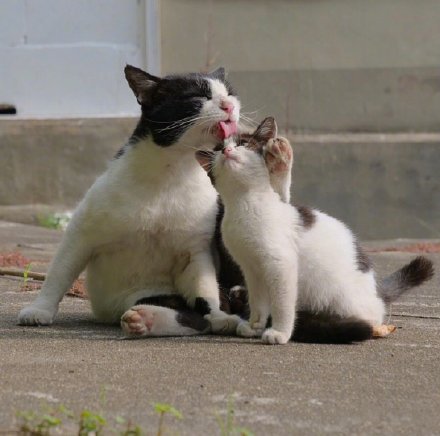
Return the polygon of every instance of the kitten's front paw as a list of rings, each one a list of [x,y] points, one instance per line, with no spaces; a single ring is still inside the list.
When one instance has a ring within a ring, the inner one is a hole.
[[[289,340],[291,335],[284,332],[279,331],[272,328],[269,328],[263,333],[262,338],[263,342],[267,344],[286,344]]]
[[[28,326],[40,326],[51,325],[55,316],[57,311],[52,309],[42,308],[33,305],[29,305],[20,311],[18,318],[18,324]]]
[[[280,137],[273,139],[269,140],[265,148],[264,156],[266,163],[269,172],[274,174],[278,173],[282,173],[290,170],[292,166],[293,162],[293,152],[289,142],[287,139]]]
[[[236,315],[229,315],[221,311],[213,313],[213,312],[204,316],[210,323],[212,332],[216,334],[227,335],[231,335],[235,333],[237,328],[238,324],[242,321],[240,317]]]
[[[246,337],[250,338],[251,337],[257,337],[261,336],[261,330],[259,330],[252,328],[252,327],[248,321],[242,321],[237,327],[236,332],[237,336]]]

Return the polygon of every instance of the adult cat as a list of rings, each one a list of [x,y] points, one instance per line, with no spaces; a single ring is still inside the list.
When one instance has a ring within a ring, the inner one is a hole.
[[[217,211],[216,192],[194,158],[194,149],[211,145],[235,132],[240,113],[240,101],[227,82],[222,67],[211,74],[172,75],[160,79],[128,64],[125,69],[125,76],[142,109],[140,121],[128,142],[117,154],[106,172],[97,179],[78,206],[61,242],[40,293],[34,302],[19,313],[18,322],[23,325],[51,325],[58,310],[59,302],[83,269],[87,267],[87,289],[94,315],[100,322],[113,323],[121,320],[122,328],[127,335],[141,336],[152,335],[189,335],[207,331],[211,327],[203,315],[209,314],[214,330],[228,331],[235,328],[237,318],[220,311],[218,287],[211,249]]]

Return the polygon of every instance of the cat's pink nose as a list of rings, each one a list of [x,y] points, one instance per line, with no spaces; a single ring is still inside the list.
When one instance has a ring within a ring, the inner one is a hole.
[[[228,146],[224,148],[223,147],[222,153],[227,157],[229,157],[231,154],[233,150],[233,147],[229,146]]]
[[[220,108],[224,111],[229,114],[233,112],[234,106],[232,102],[224,100],[222,100],[220,106]]]

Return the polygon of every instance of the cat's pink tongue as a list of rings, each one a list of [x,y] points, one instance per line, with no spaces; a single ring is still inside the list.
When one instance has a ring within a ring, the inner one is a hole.
[[[237,132],[237,123],[234,121],[227,120],[229,121],[222,121],[218,123],[219,131],[219,136],[221,140],[223,140],[229,137]]]

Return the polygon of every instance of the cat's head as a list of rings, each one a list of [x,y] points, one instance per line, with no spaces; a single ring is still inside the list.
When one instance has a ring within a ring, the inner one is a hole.
[[[142,115],[139,123],[133,135],[133,140],[139,140],[151,135],[153,140],[158,146],[167,147],[177,143],[181,143],[196,147],[212,145],[236,133],[240,110],[240,102],[237,96],[225,78],[225,71],[222,67],[208,74],[194,73],[183,75],[171,75],[160,78],[152,75],[138,68],[129,65],[125,66],[125,76],[142,109]]]
[[[242,189],[248,190],[269,183],[269,175],[264,156],[265,148],[269,140],[274,139],[277,135],[277,126],[273,117],[265,118],[253,133],[233,137],[225,141],[223,146],[219,146],[212,151],[200,150],[196,152],[196,158],[201,166],[206,170],[213,184],[221,195],[227,191]]]

